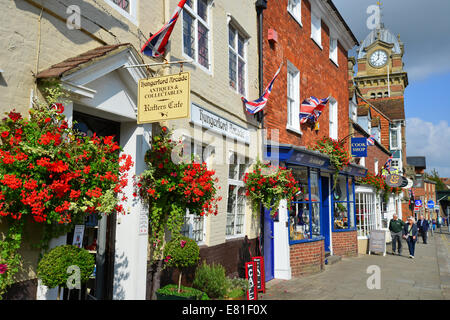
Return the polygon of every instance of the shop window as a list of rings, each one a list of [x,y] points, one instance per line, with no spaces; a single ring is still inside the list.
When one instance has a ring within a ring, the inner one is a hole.
[[[245,208],[246,204],[245,197],[245,188],[243,180],[244,176],[249,164],[249,159],[239,156],[233,152],[230,157],[229,162],[228,196],[227,205],[226,237],[237,236],[242,236],[244,233],[244,228]]]
[[[376,206],[376,199],[374,193],[356,193],[356,204],[355,202],[356,210],[357,228],[358,236],[362,237],[366,237],[370,235],[370,231],[376,230],[378,225],[377,221]]]
[[[183,11],[183,53],[191,58],[200,65],[208,70],[210,69],[209,58],[210,51],[209,49],[210,45],[209,8],[208,0],[188,0]]]
[[[319,175],[317,171],[299,167],[296,167],[291,168],[301,190],[295,195],[294,199],[291,203],[291,209],[289,212],[289,238],[291,244],[299,241],[315,239],[321,236],[320,223],[320,208],[321,204],[320,199]]]
[[[354,191],[352,179],[344,176],[339,176],[338,183],[333,191],[334,226],[334,230],[339,230],[352,229],[355,227],[354,216],[354,207],[355,203],[353,195]]]
[[[229,83],[231,87],[239,93],[244,96],[246,95],[246,87],[247,83],[246,68],[247,64],[246,51],[246,47],[247,39],[235,28],[230,24],[229,25],[228,31],[229,37],[229,41],[228,45],[229,51]]]

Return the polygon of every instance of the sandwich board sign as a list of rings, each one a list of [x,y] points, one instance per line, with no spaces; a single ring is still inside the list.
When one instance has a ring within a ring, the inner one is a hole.
[[[377,253],[383,253],[383,256],[387,255],[386,254],[386,232],[383,230],[373,230],[370,232],[369,247],[369,256],[372,252]]]
[[[249,286],[247,292],[247,300],[257,300],[258,298],[257,282],[256,275],[256,261],[251,261],[253,262],[249,262],[245,263],[246,279],[248,280]]]

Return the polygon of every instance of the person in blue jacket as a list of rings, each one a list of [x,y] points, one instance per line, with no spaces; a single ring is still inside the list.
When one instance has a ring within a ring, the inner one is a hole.
[[[425,220],[423,215],[420,215],[420,219],[418,220],[417,225],[419,233],[422,237],[424,245],[425,244],[427,244],[427,233],[429,228],[429,224],[427,220],[426,219]]]
[[[404,227],[403,232],[403,238],[406,239],[408,246],[410,254],[410,258],[414,259],[415,248],[416,240],[417,242],[418,230],[416,223],[415,225],[415,220],[413,217],[409,217],[407,222]]]

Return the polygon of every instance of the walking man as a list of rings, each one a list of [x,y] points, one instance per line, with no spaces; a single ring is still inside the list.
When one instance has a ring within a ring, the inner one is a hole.
[[[410,254],[410,258],[414,259],[415,248],[416,240],[417,242],[418,231],[417,226],[415,223],[415,219],[412,217],[408,217],[408,222],[405,226],[403,230],[403,238],[405,238],[408,244],[408,246]]]
[[[389,225],[389,229],[391,233],[392,243],[392,254],[395,254],[396,248],[397,242],[398,244],[398,255],[401,255],[402,245],[402,231],[404,227],[405,223],[402,220],[398,219],[398,215],[394,214],[392,219],[390,221]]]
[[[427,232],[429,228],[429,224],[427,220],[425,220],[423,215],[420,215],[420,218],[418,222],[417,223],[418,230],[420,235],[422,236],[423,242],[425,244],[427,244]]]

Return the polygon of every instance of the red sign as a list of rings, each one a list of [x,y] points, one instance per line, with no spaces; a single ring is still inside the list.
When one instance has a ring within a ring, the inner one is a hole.
[[[246,275],[246,279],[248,280],[249,286],[248,290],[247,291],[247,300],[257,300],[257,296],[258,292],[256,285],[257,281],[256,276],[256,262],[252,261],[253,262],[249,262],[245,263]]]
[[[265,278],[264,261],[264,257],[260,256],[256,257],[251,258],[256,264],[256,277],[257,291],[265,293]]]

